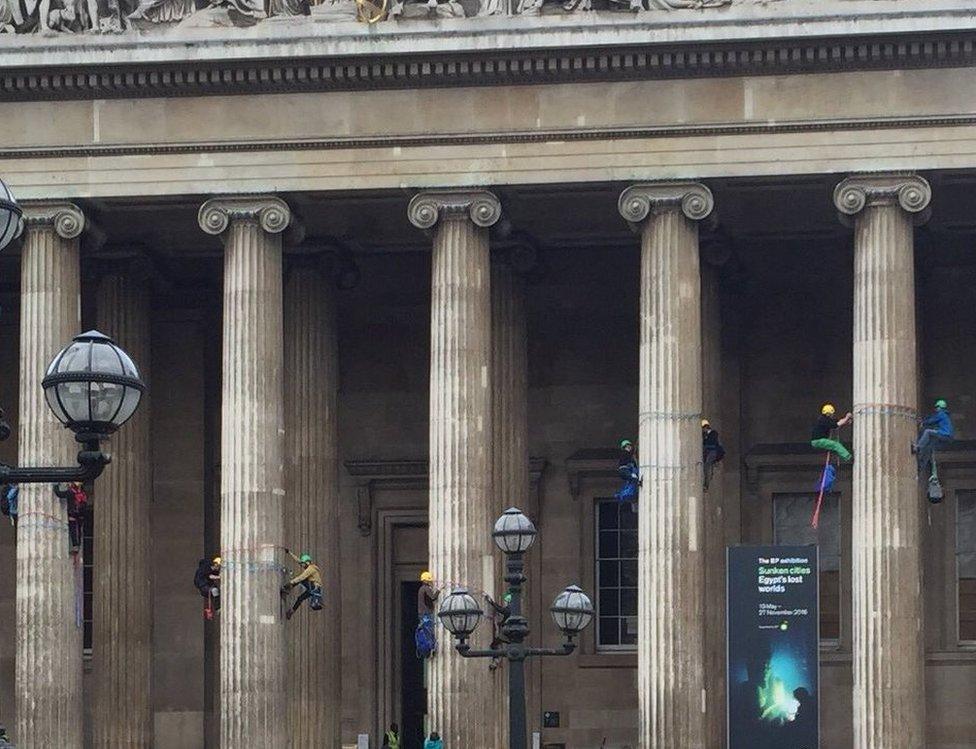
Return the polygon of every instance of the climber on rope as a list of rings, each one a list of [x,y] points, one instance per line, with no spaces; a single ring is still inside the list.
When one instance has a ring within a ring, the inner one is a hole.
[[[509,643],[503,632],[503,628],[512,614],[511,608],[512,594],[510,590],[502,596],[502,604],[497,603],[485,592],[484,599],[488,606],[489,616],[492,623],[492,640],[489,647],[492,650],[496,650]],[[501,663],[501,655],[490,658],[489,671],[495,671]]]
[[[431,572],[424,570],[420,575],[421,586],[418,591],[417,603],[418,607],[418,623],[415,633],[415,645],[418,658],[422,660],[432,657],[436,652],[436,635],[434,629],[435,615],[434,608],[440,593],[433,585],[434,580]]]
[[[210,559],[200,559],[194,578],[194,585],[206,600],[204,615],[205,619],[212,620],[215,611],[219,610],[220,602],[220,574],[222,559],[218,555]]]
[[[715,464],[721,461],[725,455],[724,447],[720,444],[718,432],[711,427],[710,422],[704,418],[701,422],[703,442],[703,461],[704,489],[707,491],[713,475]]]
[[[954,438],[954,427],[948,409],[947,401],[940,399],[935,402],[935,411],[921,422],[921,433],[915,448],[918,464],[919,475],[924,476],[927,469],[931,463],[932,476],[935,476],[935,469],[934,452],[952,442]]]
[[[619,502],[632,502],[634,508],[639,495],[639,487],[641,482],[636,447],[630,439],[623,439],[620,444],[621,455],[618,462],[617,472],[624,483],[620,490],[613,495]]]
[[[89,504],[89,498],[81,482],[71,482],[67,484],[55,484],[54,489],[55,495],[61,499],[66,501],[70,541],[72,554],[77,554],[82,545],[84,520]]]
[[[853,457],[849,450],[838,440],[832,438],[832,433],[839,428],[851,423],[854,416],[849,412],[840,420],[835,418],[836,410],[832,404],[828,403],[822,407],[821,415],[814,426],[812,432],[811,446],[817,449],[836,454],[840,460],[847,462],[851,461]]]
[[[302,571],[282,586],[281,591],[282,597],[286,596],[295,585],[301,585],[303,590],[290,609],[285,612],[285,619],[289,621],[294,614],[305,600],[309,600],[309,608],[317,612],[323,608],[322,595],[322,577],[319,567],[313,563],[312,558],[307,552],[298,557],[285,547],[285,552],[301,565]]]

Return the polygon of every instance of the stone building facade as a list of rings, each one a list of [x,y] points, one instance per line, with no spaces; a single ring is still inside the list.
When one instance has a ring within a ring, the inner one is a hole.
[[[0,450],[4,462],[70,461],[72,444],[45,413],[38,378],[49,357],[77,330],[98,327],[133,354],[151,388],[144,408],[112,441],[113,463],[98,482],[80,569],[60,538],[63,508],[40,487],[24,491],[19,526],[0,525],[0,621],[0,716],[19,747],[308,747],[379,746],[384,725],[440,730],[449,749],[504,747],[504,674],[443,649],[424,674],[412,652],[417,573],[429,567],[439,581],[497,593],[503,581],[489,526],[505,506],[519,505],[539,526],[528,560],[531,641],[556,646],[547,604],[570,582],[592,593],[598,614],[573,657],[533,662],[528,670],[529,727],[543,748],[724,747],[724,552],[729,543],[821,543],[821,714],[823,748],[962,749],[976,747],[976,386],[976,211],[976,7],[968,0],[646,0],[642,3],[304,3],[48,3],[5,5],[0,21],[20,35],[0,35],[0,174],[25,206],[25,236],[0,257],[0,400],[17,429]],[[817,534],[808,524],[821,457],[806,444],[823,401],[854,412],[852,468],[842,470]],[[929,506],[909,449],[916,419],[937,396],[948,399],[959,435],[940,463],[946,501]],[[326,573],[325,611],[284,622],[278,596],[284,547],[311,552]],[[645,475],[637,514],[615,503],[617,442],[637,436]],[[223,610],[211,623],[190,580],[199,559],[219,552],[225,561]],[[705,415],[720,432],[728,453],[707,493],[702,490],[698,420]]]

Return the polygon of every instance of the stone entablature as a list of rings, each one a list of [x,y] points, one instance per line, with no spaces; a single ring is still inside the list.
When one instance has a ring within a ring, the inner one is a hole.
[[[83,45],[76,34],[57,33],[54,25],[27,44],[13,36],[0,34],[0,89],[8,97],[158,96],[191,93],[226,93],[269,89],[401,87],[419,85],[465,85],[617,77],[681,77],[801,72],[819,70],[964,65],[973,64],[976,8],[969,0],[619,0],[630,12],[574,13],[572,18],[531,17],[528,6],[555,0],[454,0],[432,7],[420,0],[396,0],[389,19],[373,25],[356,21],[356,3],[389,0],[336,0],[310,6],[309,15],[293,16],[286,7],[312,0],[272,0],[259,12],[245,7],[257,0],[234,0],[234,7],[207,6],[188,15],[164,14],[175,22],[134,26],[125,18],[126,34],[86,34]],[[33,2],[35,15],[57,3],[78,2],[96,5],[94,0],[0,0],[0,24],[14,18]],[[150,0],[131,14],[148,13],[148,7],[185,0]],[[447,7],[456,5],[467,18],[444,18]],[[612,0],[566,0],[575,10],[585,4]],[[38,25],[8,23],[7,30],[37,29]],[[423,8],[415,21],[393,22],[415,14],[410,8]],[[72,24],[86,12],[76,10]]]

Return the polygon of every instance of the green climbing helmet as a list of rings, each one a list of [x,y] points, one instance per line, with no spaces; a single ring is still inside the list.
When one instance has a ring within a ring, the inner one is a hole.
[[[935,402],[935,407],[938,409],[943,409],[943,410],[947,409],[947,403],[944,399],[940,399]]]
[[[633,445],[632,441],[628,439],[625,439],[620,442],[620,447],[621,449],[625,449],[625,448]]]
[[[302,554],[300,557],[300,562],[305,563],[309,563],[309,565],[312,561],[312,557],[309,554],[305,553],[307,554]]]

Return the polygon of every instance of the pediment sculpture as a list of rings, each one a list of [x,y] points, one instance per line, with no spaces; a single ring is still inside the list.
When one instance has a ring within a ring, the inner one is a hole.
[[[735,0],[0,0],[0,32],[15,33],[49,32],[72,33],[110,33],[170,26],[176,29],[190,27],[252,26],[268,18],[278,16],[314,16],[321,20],[360,20],[368,23],[405,20],[493,15],[512,15],[565,14],[594,10],[641,11],[701,10],[730,5]]]

